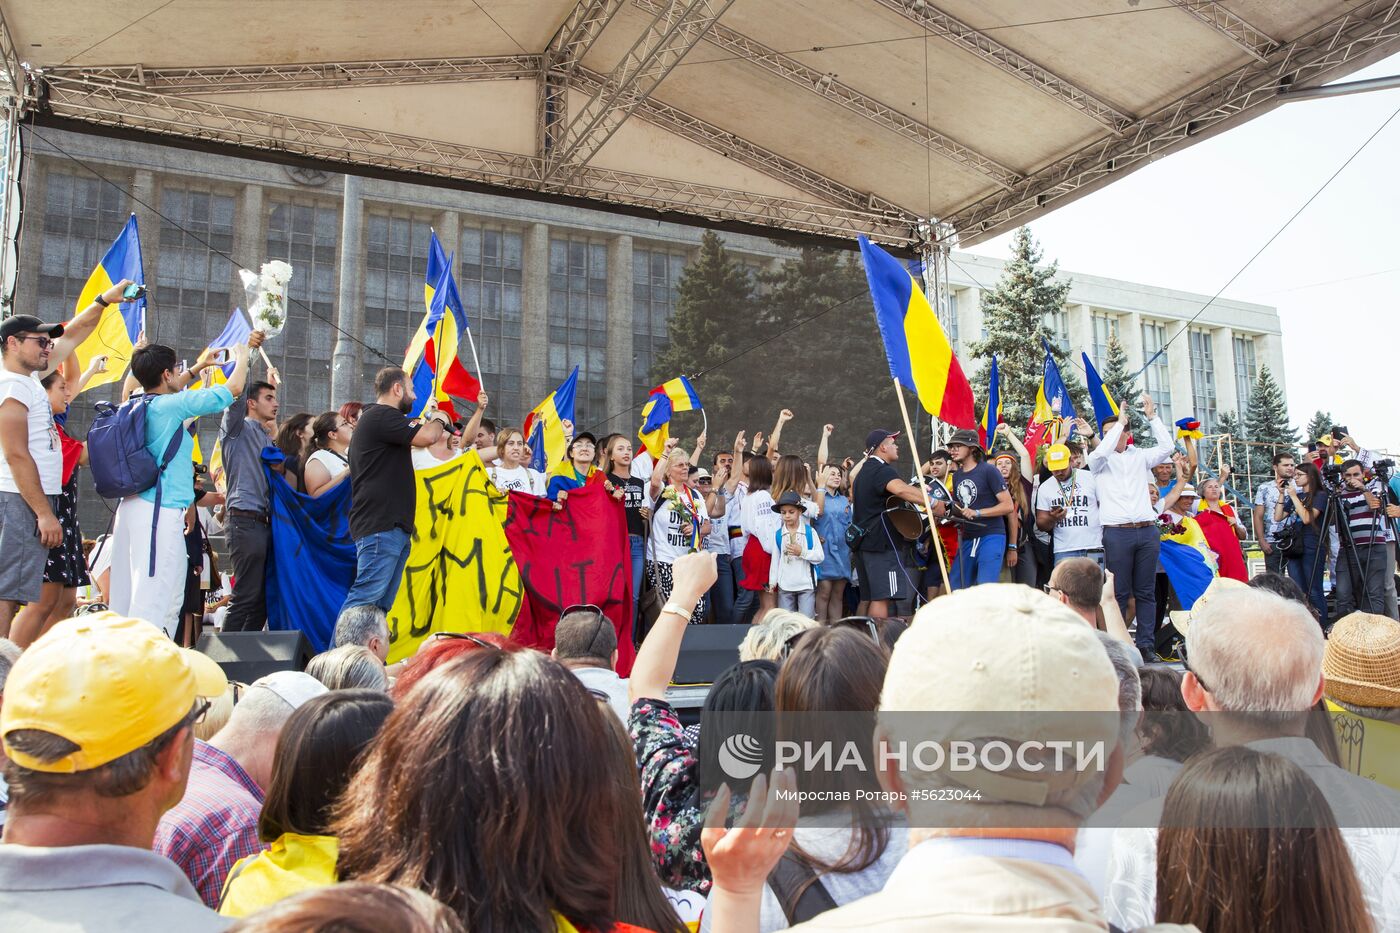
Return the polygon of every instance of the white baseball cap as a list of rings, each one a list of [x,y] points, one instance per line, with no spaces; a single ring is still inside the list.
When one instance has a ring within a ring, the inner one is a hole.
[[[307,701],[328,691],[327,687],[315,678],[303,672],[285,670],[275,672],[258,679],[251,684],[250,688],[262,687],[270,690],[295,710]]]

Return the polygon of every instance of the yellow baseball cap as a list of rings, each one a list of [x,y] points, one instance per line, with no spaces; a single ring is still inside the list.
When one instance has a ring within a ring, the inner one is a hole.
[[[1054,444],[1047,449],[1045,457],[1045,467],[1053,471],[1068,468],[1071,460],[1071,452],[1065,444]]]
[[[197,697],[217,697],[227,690],[227,679],[217,664],[202,653],[177,647],[159,628],[146,621],[107,612],[60,621],[18,658],[6,683],[4,701],[0,708],[0,728],[6,755],[24,768],[51,773],[71,773],[95,769],[154,740],[188,715]],[[27,729],[41,730],[65,738],[79,748],[58,761],[44,762],[11,747],[8,737],[12,731]]]

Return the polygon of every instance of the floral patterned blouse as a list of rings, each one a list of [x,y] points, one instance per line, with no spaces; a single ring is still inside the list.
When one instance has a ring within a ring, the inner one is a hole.
[[[640,773],[643,806],[653,860],[662,883],[673,888],[708,894],[712,882],[700,842],[705,814],[700,792],[698,741],[686,733],[673,706],[661,700],[648,698],[637,701],[631,709],[628,725]]]

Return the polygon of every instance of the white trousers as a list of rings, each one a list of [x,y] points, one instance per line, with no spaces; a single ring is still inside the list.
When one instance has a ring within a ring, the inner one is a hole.
[[[815,612],[815,590],[806,590],[794,592],[779,589],[777,602],[778,608],[794,611],[810,618],[814,618]]]
[[[124,616],[144,619],[161,628],[173,638],[178,630],[179,612],[184,600],[188,558],[184,537],[184,508],[161,508],[155,539],[155,574],[150,576],[150,562],[153,504],[136,495],[123,500],[118,507],[111,542],[112,568],[110,582],[110,609]]]

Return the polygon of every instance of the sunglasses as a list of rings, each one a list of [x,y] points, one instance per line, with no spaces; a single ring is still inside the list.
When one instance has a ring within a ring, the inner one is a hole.
[[[879,621],[873,617],[867,616],[849,616],[838,620],[831,625],[836,626],[849,627],[867,632],[876,644],[881,644]]]
[[[200,697],[189,721],[190,725],[197,725],[203,723],[212,705],[212,701],[207,698]]]
[[[458,639],[468,641],[482,648],[497,649],[497,646],[472,633],[450,632],[435,632],[430,637],[434,639]]]
[[[54,342],[50,337],[41,335],[35,335],[31,334],[17,338],[22,342],[31,340],[36,341],[41,349],[48,349],[52,347]]]

